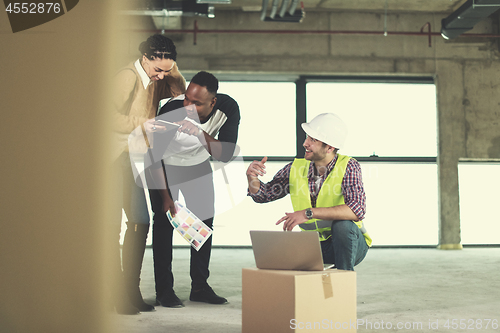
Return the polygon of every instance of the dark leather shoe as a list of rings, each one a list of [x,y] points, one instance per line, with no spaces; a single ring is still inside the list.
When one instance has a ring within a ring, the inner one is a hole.
[[[160,305],[164,307],[171,307],[175,308],[182,307],[184,306],[181,300],[178,298],[173,290],[170,291],[166,292],[165,292],[162,297],[156,299],[157,303],[157,305]]]
[[[192,288],[190,295],[190,299],[191,301],[202,302],[213,304],[223,304],[227,303],[227,299],[224,298],[219,296],[213,291],[211,287],[207,286],[203,288],[198,290],[193,290]]]

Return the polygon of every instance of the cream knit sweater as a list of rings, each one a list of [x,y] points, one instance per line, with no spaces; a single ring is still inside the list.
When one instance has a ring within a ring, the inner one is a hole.
[[[160,100],[169,97],[175,97],[184,93],[186,89],[186,83],[184,78],[175,64],[173,69],[168,76],[161,80],[151,82],[145,90],[140,77],[140,76],[133,63],[131,63],[120,70],[116,77],[115,84],[115,92],[113,98],[114,111],[112,122],[113,120],[116,141],[112,148],[113,160],[123,152],[128,150],[128,138],[130,133],[139,126],[149,119],[154,118],[156,114]]]

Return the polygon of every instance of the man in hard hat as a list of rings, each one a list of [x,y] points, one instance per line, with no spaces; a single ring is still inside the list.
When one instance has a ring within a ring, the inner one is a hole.
[[[322,113],[308,123],[303,123],[302,127],[307,136],[303,144],[306,151],[303,159],[296,159],[277,172],[271,181],[265,184],[257,178],[265,174],[266,156],[260,161],[253,161],[247,169],[248,193],[255,202],[262,203],[273,201],[290,194],[294,212],[285,214],[276,224],[283,224],[283,230],[290,231],[297,225],[303,230],[315,230],[319,232],[324,263],[334,264],[338,269],[351,270],[363,260],[371,244],[371,239],[364,228],[362,220],[366,210],[365,198],[360,165],[355,159],[336,153],[344,144],[347,133],[347,125],[334,113]]]

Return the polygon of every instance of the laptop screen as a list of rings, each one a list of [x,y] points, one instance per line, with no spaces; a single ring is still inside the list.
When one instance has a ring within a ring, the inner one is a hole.
[[[299,232],[289,231],[265,231],[251,230],[250,235],[257,268],[263,269],[292,270],[322,271],[324,268],[319,237],[317,231],[303,231]]]

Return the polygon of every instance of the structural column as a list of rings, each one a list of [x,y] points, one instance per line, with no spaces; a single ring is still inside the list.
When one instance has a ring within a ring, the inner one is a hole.
[[[462,102],[464,98],[463,71],[463,64],[453,61],[445,61],[438,61],[437,67],[438,139],[438,156],[437,160],[438,168],[439,231],[438,249],[461,249],[460,218],[458,172],[458,158],[465,156],[465,114]]]

